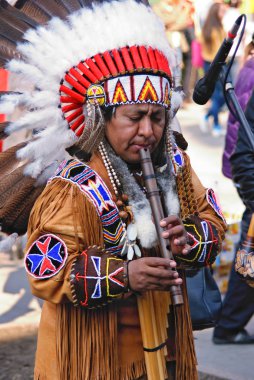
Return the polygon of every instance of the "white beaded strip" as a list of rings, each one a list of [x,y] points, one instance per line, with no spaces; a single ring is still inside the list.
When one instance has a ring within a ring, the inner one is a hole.
[[[110,181],[112,185],[116,196],[118,196],[119,195],[118,188],[121,184],[113,167],[109,158],[106,150],[102,141],[99,146],[99,151],[102,157],[103,162],[106,168],[107,172],[109,176]]]
[[[119,194],[118,189],[119,188],[121,184],[119,179],[113,167],[109,158],[105,147],[103,143],[104,142],[101,142],[98,149],[101,156],[106,169],[111,183],[115,193],[115,194],[117,198]],[[127,229],[126,224],[122,219],[123,227],[123,231],[124,229],[123,235],[121,241],[125,246],[124,242],[127,236]],[[124,250],[123,249],[122,254],[124,254]]]

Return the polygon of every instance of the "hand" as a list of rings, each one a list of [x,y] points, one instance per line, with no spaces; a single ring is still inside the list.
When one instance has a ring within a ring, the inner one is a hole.
[[[173,270],[176,266],[176,261],[164,258],[152,257],[146,257],[131,261],[130,261],[128,265],[129,285],[132,290],[138,292],[143,292],[149,290],[159,290],[168,291],[171,285],[178,285],[182,284],[182,280],[177,272]]]
[[[170,240],[171,248],[173,254],[179,254],[186,255],[189,253],[190,249],[190,245],[187,244],[187,234],[185,229],[179,217],[175,215],[171,215],[161,220],[160,225],[160,226],[164,228],[162,235],[165,239],[169,239]]]

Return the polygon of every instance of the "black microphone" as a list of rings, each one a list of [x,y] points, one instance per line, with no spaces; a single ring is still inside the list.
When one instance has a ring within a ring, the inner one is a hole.
[[[193,94],[193,98],[194,102],[200,105],[205,105],[212,95],[215,87],[216,82],[218,79],[222,68],[230,51],[239,28],[242,20],[243,14],[237,18],[237,19],[228,34],[227,38],[225,38],[214,59],[210,65],[208,71],[203,78],[200,79],[195,86]]]

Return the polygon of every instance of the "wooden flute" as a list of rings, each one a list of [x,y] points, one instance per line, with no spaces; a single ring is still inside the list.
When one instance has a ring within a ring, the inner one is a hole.
[[[164,239],[161,235],[164,230],[164,228],[160,226],[160,221],[165,217],[160,197],[160,193],[157,184],[153,166],[149,149],[144,148],[140,150],[141,165],[148,198],[151,208],[158,237],[160,249],[162,257],[167,258],[174,260],[173,254],[170,249],[170,243],[169,239]],[[170,292],[172,299],[173,305],[179,305],[183,304],[183,297],[181,287],[180,285],[172,285],[170,288]],[[174,271],[176,269],[171,269]]]

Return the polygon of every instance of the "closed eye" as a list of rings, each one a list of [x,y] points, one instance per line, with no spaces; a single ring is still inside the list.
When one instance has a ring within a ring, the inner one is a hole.
[[[136,121],[140,121],[142,117],[143,116],[132,116],[134,117],[129,117],[130,120],[135,122]]]
[[[165,115],[157,114],[153,114],[155,115],[151,115],[151,119],[155,122],[159,123],[164,122],[165,118]]]

